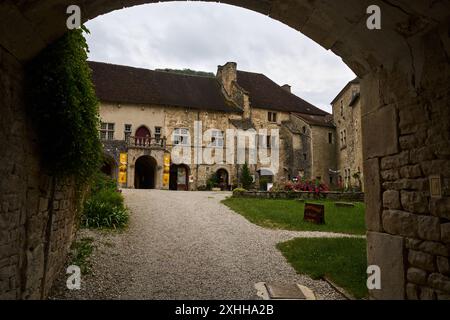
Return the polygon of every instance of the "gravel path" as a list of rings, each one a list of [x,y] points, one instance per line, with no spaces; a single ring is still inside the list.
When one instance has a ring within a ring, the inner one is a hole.
[[[64,288],[65,274],[61,277],[51,298],[91,299],[257,299],[254,285],[259,282],[268,282],[284,284],[297,282],[310,288],[314,291],[318,299],[342,299],[342,296],[329,286],[326,282],[313,280],[309,277],[297,274],[276,248],[275,244],[297,237],[336,237],[345,235],[320,232],[298,232],[266,229],[251,223],[219,202],[230,193],[214,192],[174,192],[158,190],[123,190],[127,205],[131,210],[131,219],[129,229],[121,233],[104,233],[86,230],[81,230],[77,238],[94,237],[97,248],[91,259],[93,266],[93,275],[83,277],[81,290],[71,291]]]

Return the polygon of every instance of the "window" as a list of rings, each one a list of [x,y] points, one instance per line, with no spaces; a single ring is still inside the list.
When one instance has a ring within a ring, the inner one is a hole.
[[[268,149],[271,148],[271,141],[272,143],[271,138],[271,137],[272,136],[268,135],[266,137],[266,146]]]
[[[223,147],[224,145],[223,132],[218,130],[214,130],[213,132],[212,130],[211,141],[211,146],[214,147]]]
[[[114,138],[114,123],[107,123],[101,122],[100,133],[100,139],[103,140],[113,140]]]
[[[306,126],[303,126],[302,128],[303,134],[306,134],[307,131]]]
[[[161,139],[161,127],[155,127],[155,138],[157,142]]]
[[[307,158],[307,154],[305,153],[303,153],[303,158],[306,162]]]
[[[124,135],[125,141],[128,141],[130,136],[131,136],[132,130],[132,125],[130,124],[125,124],[124,129]]]
[[[330,132],[328,134],[328,143],[331,144],[333,143],[333,134],[334,133]]]
[[[277,113],[275,112],[268,112],[268,120],[269,122],[273,122],[276,123],[277,121]]]
[[[342,130],[340,133],[340,137],[341,145],[342,148],[346,146],[346,130]]]
[[[343,99],[342,101],[341,99],[340,104],[340,112],[342,118],[344,115],[344,114]]]
[[[188,145],[189,139],[189,133],[188,129],[181,128],[177,128],[174,130],[173,137],[173,144],[176,145]]]

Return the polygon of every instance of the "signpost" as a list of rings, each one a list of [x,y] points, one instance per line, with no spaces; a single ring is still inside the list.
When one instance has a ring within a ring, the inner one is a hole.
[[[305,203],[304,212],[304,219],[302,220],[318,224],[325,224],[324,213],[325,215],[325,209],[324,205],[318,204],[309,203]]]

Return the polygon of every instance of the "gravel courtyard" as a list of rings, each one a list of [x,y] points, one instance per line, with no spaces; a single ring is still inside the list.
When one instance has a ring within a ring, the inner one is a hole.
[[[323,281],[316,281],[306,276],[297,274],[276,248],[275,244],[297,237],[324,237],[337,236],[336,234],[313,232],[297,232],[266,229],[255,225],[219,202],[231,193],[215,192],[177,192],[158,190],[122,190],[127,204],[131,211],[129,228],[122,232],[101,232],[81,229],[77,238],[90,237],[95,239],[96,248],[91,258],[93,273],[83,277],[81,290],[71,291],[65,288],[65,275],[61,275],[52,294],[52,299],[258,299],[254,285],[259,282],[286,284],[297,282],[312,289],[318,299],[342,299],[343,297]]]

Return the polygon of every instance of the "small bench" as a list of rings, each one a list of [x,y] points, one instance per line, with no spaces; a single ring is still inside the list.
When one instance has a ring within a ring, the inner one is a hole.
[[[354,207],[356,206],[352,203],[346,202],[336,202],[334,203],[336,207]]]

